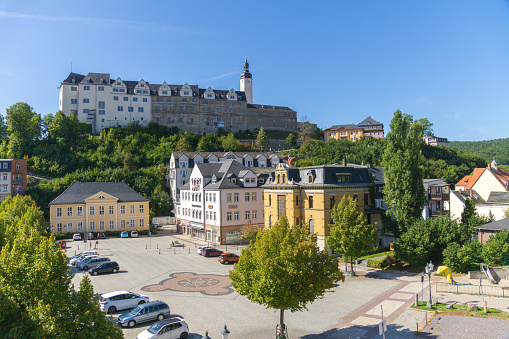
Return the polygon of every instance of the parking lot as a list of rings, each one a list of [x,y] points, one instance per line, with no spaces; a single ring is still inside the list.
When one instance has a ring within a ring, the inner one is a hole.
[[[260,305],[252,303],[234,291],[227,277],[232,265],[221,265],[216,257],[206,258],[198,255],[196,245],[187,241],[184,248],[170,248],[171,243],[177,239],[167,233],[163,234],[152,237],[142,236],[135,238],[114,238],[99,240],[98,251],[101,256],[106,256],[120,264],[120,271],[115,274],[105,274],[91,277],[95,292],[100,294],[120,290],[127,290],[148,295],[151,301],[162,300],[170,306],[173,315],[182,316],[188,324],[191,333],[190,338],[200,338],[207,330],[211,338],[221,338],[220,332],[226,323],[231,334],[229,338],[275,338],[275,326],[279,320],[279,311],[267,309]],[[290,338],[304,337],[309,338],[326,330],[373,299],[395,286],[396,281],[356,277],[347,280],[326,293],[325,298],[308,305],[308,310],[294,313],[285,312],[285,320]],[[123,330],[125,338],[136,338],[136,335],[150,326],[151,322]],[[67,247],[67,255],[71,256],[84,250],[84,241],[69,241]],[[73,282],[77,288],[84,274],[73,267],[74,276]],[[228,246],[228,251],[240,254],[240,248]],[[113,315],[117,318],[122,312]],[[220,250],[226,250],[221,245]]]

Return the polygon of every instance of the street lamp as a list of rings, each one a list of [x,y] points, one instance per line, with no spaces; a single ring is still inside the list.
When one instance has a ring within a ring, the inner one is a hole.
[[[428,310],[432,308],[432,301],[431,290],[430,277],[433,270],[434,266],[431,261],[426,265],[425,269],[426,271],[426,275],[428,275],[429,283],[429,300],[427,306]]]
[[[226,323],[224,327],[224,329],[219,333],[222,335],[222,339],[228,339],[230,332],[227,328]]]

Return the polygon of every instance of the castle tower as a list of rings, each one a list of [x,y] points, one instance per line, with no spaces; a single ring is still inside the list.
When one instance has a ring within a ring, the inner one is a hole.
[[[247,104],[253,104],[253,92],[252,75],[249,71],[249,64],[246,56],[245,60],[244,65],[244,70],[242,74],[241,73],[240,84],[240,91],[241,91],[245,92]]]

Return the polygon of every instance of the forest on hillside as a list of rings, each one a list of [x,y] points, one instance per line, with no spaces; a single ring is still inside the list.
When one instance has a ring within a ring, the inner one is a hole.
[[[509,165],[509,138],[502,138],[498,139],[483,141],[451,141],[450,144],[451,148],[475,154],[478,156],[491,163],[494,158],[498,164],[503,165]]]

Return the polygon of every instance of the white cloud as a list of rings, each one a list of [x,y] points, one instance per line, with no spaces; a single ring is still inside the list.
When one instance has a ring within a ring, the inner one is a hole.
[[[178,26],[134,21],[102,18],[83,17],[71,16],[60,16],[40,15],[28,14],[16,12],[0,11],[0,19],[5,18],[32,21],[44,21],[49,22],[70,23],[75,24],[77,23],[98,26],[106,26],[110,27],[132,25],[139,29],[162,30],[169,31],[192,34],[197,34],[204,33],[204,31],[189,27]]]
[[[198,80],[201,82],[207,82],[220,79],[222,78],[229,77],[239,72],[229,72],[217,76],[205,79]]]

